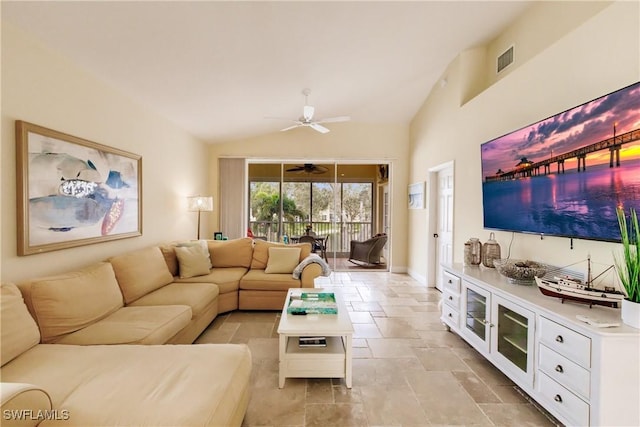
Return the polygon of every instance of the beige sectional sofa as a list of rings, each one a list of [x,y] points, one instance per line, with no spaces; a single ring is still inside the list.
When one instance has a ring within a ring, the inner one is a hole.
[[[267,273],[270,249],[297,250],[296,265],[310,254],[310,244],[284,245],[244,238],[229,241],[185,242],[149,247],[112,257],[106,262],[97,263],[80,270],[50,277],[31,279],[18,284],[30,312],[40,328],[42,343],[90,345],[97,344],[191,344],[218,314],[238,309],[251,310],[259,309],[278,310],[282,308],[288,287],[313,287],[315,278],[321,274],[321,264],[312,263],[303,269],[300,279],[294,279],[290,270],[286,273]],[[181,245],[207,247],[209,265],[198,274],[183,274],[175,249]]]
[[[219,313],[240,309],[282,309],[288,287],[313,287],[315,279],[327,269],[313,257],[309,264],[310,244],[283,245],[245,238],[230,241],[179,242],[150,247],[119,255],[79,270],[55,276],[2,285],[2,410],[34,406],[42,410],[68,410],[69,420],[46,420],[41,425],[181,425],[240,425],[248,402],[248,387],[251,368],[251,356],[247,347],[242,345],[188,345],[166,346],[160,344],[191,344]],[[291,269],[298,265],[300,276],[295,279]],[[49,402],[49,407],[41,408],[43,402]]]
[[[0,300],[2,324],[1,333],[2,346],[0,376],[2,380],[1,402],[3,426],[173,426],[240,426],[249,401],[249,383],[251,372],[251,354],[245,345],[208,344],[196,345],[102,345],[42,344],[39,329],[28,311],[18,288],[12,284],[2,284]]]

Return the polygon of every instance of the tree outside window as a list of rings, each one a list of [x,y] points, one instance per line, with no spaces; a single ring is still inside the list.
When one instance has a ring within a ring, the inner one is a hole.
[[[330,183],[308,182],[282,182],[283,201],[282,206],[284,229],[280,229],[280,182],[250,182],[250,220],[252,224],[252,230],[255,235],[263,235],[272,240],[281,234],[302,235],[309,224],[318,234],[329,235],[337,250],[344,250],[343,246],[351,239],[371,232],[373,183]]]

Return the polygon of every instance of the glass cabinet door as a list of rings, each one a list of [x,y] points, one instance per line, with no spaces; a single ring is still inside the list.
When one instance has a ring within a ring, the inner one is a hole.
[[[463,297],[463,308],[465,312],[465,323],[463,332],[477,349],[485,352],[489,351],[490,313],[490,293],[482,288],[477,287],[471,283],[463,281],[464,286]]]
[[[533,341],[534,317],[533,313],[498,296],[494,296],[493,303],[493,309],[496,316],[495,322],[496,330],[493,339],[493,348],[496,356],[511,373],[532,384],[533,378]]]

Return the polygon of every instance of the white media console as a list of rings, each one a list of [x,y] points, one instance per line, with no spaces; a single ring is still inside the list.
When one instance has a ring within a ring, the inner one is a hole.
[[[451,264],[443,266],[443,299],[441,320],[452,330],[464,339],[555,417],[566,425],[593,426],[640,426],[640,330],[621,324],[620,309],[597,306],[591,307],[542,295],[535,284],[528,286],[511,284],[494,269]],[[579,320],[575,316],[585,316],[605,322],[620,323],[618,327],[598,328]]]

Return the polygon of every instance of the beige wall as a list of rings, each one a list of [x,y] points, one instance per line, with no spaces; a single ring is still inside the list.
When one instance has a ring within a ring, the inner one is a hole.
[[[379,163],[387,161],[391,163],[391,193],[392,228],[390,232],[391,238],[391,271],[401,272],[406,271],[407,265],[406,243],[407,239],[407,194],[409,129],[407,125],[393,125],[354,123],[331,124],[331,132],[323,135],[306,128],[295,129],[288,132],[271,134],[259,137],[210,146],[210,187],[215,189],[219,188],[217,165],[217,159],[225,156],[259,159],[267,159],[286,160],[296,164],[313,162],[318,163],[335,161],[349,163]],[[214,211],[214,224],[217,224],[217,217]]]
[[[639,80],[638,2],[597,3],[587,2],[540,2],[492,43],[463,53],[443,72],[447,86],[436,85],[411,125],[347,123],[333,124],[331,134],[321,135],[305,129],[207,146],[59,56],[47,50],[14,28],[2,26],[2,87],[1,174],[2,189],[0,267],[2,280],[18,280],[27,276],[56,273],[127,250],[171,239],[192,238],[195,234],[196,214],[186,211],[186,195],[211,194],[218,205],[218,158],[225,156],[299,161],[391,162],[392,271],[409,270],[419,277],[427,277],[426,256],[427,221],[432,210],[407,210],[407,184],[427,180],[428,168],[454,160],[456,181],[454,250],[456,262],[461,260],[463,242],[472,235],[486,240],[488,232],[482,229],[479,145],[483,142]],[[16,256],[15,161],[13,122],[20,119],[143,155],[144,236],[25,257]],[[515,235],[511,256],[531,256],[542,261],[577,260],[591,252],[594,258],[607,259],[616,245],[578,240],[570,251],[568,239]],[[487,73],[496,53],[512,43],[516,44],[516,62],[499,80]],[[203,215],[202,235],[208,235],[219,227],[217,212]],[[498,239],[505,251],[511,234],[498,233]],[[566,7],[573,8],[567,20]]]
[[[196,237],[196,213],[186,211],[186,196],[207,192],[208,166],[206,145],[93,77],[55,53],[48,51],[20,31],[3,23],[2,28],[2,83],[1,178],[2,182],[1,235],[2,247],[1,251],[2,281],[14,281],[37,275],[53,274],[103,259],[117,253],[164,241]],[[16,256],[16,185],[14,120],[23,120],[103,144],[142,155],[143,187],[143,236],[41,254],[20,257]],[[209,215],[203,213],[203,222],[210,220]]]
[[[489,234],[482,224],[480,145],[489,140],[640,80],[639,2],[616,2],[603,8],[589,3],[577,3],[572,7],[582,7],[581,20],[566,21],[567,29],[559,29],[565,22],[565,15],[559,12],[568,6],[561,2],[553,3],[542,2],[536,4],[518,21],[491,45],[486,48],[487,53],[496,51],[495,44],[503,45],[506,38],[525,48],[515,54],[518,61],[509,73],[463,105],[464,93],[479,84],[480,79],[464,66],[481,64],[482,49],[460,55],[443,74],[449,83],[444,87],[436,85],[411,124],[410,171],[409,181],[427,180],[427,168],[452,160],[455,162],[454,237],[454,261],[462,262],[463,242],[473,236],[486,240]],[[612,262],[612,251],[618,247],[614,244],[582,240],[574,240],[574,249],[570,249],[570,239],[528,235],[516,233],[511,250],[511,257],[524,257],[563,266],[584,259],[590,253],[593,259],[602,263]],[[434,270],[425,264],[426,253],[424,239],[428,238],[427,222],[435,212],[431,206],[425,211],[412,211],[409,220],[410,233],[408,247],[410,272],[417,277],[431,277]],[[532,22],[548,22],[559,38],[550,40],[544,36],[544,26],[534,26]],[[498,232],[496,236],[505,256],[512,233]],[[539,39],[545,40],[545,46],[539,46]]]

